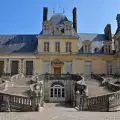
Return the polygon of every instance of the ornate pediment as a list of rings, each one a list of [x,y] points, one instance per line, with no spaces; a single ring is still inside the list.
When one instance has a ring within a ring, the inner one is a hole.
[[[65,63],[59,60],[60,59],[56,59],[51,61],[51,65],[63,65]]]

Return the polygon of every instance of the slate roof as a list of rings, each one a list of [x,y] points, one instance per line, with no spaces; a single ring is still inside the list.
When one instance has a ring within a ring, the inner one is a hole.
[[[107,38],[104,34],[99,34],[85,33],[80,33],[79,36],[80,38],[78,44],[80,51],[79,49],[79,53],[83,53],[83,51],[82,50],[84,49],[81,49],[83,46],[83,41],[86,40],[90,40],[92,42],[91,45],[91,53],[103,53],[104,52],[103,49],[103,42],[108,39]]]
[[[37,51],[37,43],[38,43],[36,35],[0,35],[0,53],[36,53]]]
[[[37,49],[38,43],[37,34],[33,35],[0,35],[0,53],[22,53],[20,54],[31,53],[36,54],[38,52]],[[79,53],[83,53],[83,43],[81,43],[85,40],[90,40],[92,42],[91,47],[92,50],[91,53],[103,53],[103,42],[106,40],[106,36],[103,34],[93,34],[85,33],[81,33],[79,34],[78,34],[80,38],[79,37],[78,45],[80,50],[79,51],[78,49]]]
[[[50,20],[51,21],[53,26],[58,26],[63,25],[65,21],[68,21],[68,18],[64,15],[60,13],[57,13],[53,15]]]

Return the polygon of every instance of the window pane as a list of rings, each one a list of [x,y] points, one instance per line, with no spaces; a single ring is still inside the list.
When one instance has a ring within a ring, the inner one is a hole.
[[[44,42],[44,52],[49,52],[49,42]]]
[[[51,88],[51,97],[53,97],[53,88]]]
[[[61,97],[61,90],[62,89],[58,88],[58,97]]]
[[[20,62],[16,61],[12,61],[11,70],[11,75],[13,75],[18,74],[18,63]],[[26,69],[27,69],[27,68],[26,67]]]
[[[33,61],[26,61],[26,75],[32,75],[33,73]]]
[[[57,97],[57,88],[55,88],[54,91],[54,97]]]
[[[64,88],[62,88],[62,97],[64,97]]]

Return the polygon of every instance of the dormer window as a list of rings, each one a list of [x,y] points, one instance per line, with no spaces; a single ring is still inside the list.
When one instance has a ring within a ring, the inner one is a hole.
[[[65,28],[65,34],[67,35],[71,35],[72,33],[72,22],[68,21],[66,21],[64,22]]]
[[[44,28],[44,30],[48,30],[49,28],[49,26],[45,25]]]
[[[91,42],[88,40],[87,40],[83,42],[84,46],[83,49],[84,47],[84,53],[90,53],[91,51]]]
[[[71,26],[66,26],[67,31],[68,30],[71,30]]]
[[[84,52],[87,53],[87,45],[84,45]]]
[[[104,53],[109,54],[111,53],[111,43],[109,42],[105,42],[104,45]]]

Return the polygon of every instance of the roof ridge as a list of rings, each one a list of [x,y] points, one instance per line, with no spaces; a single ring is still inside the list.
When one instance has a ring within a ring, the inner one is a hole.
[[[80,34],[95,34],[93,35],[97,34],[104,35],[104,33],[77,33]]]
[[[0,36],[5,35],[3,36],[8,36],[11,35],[9,36],[20,35],[40,35],[38,34],[0,34]]]

